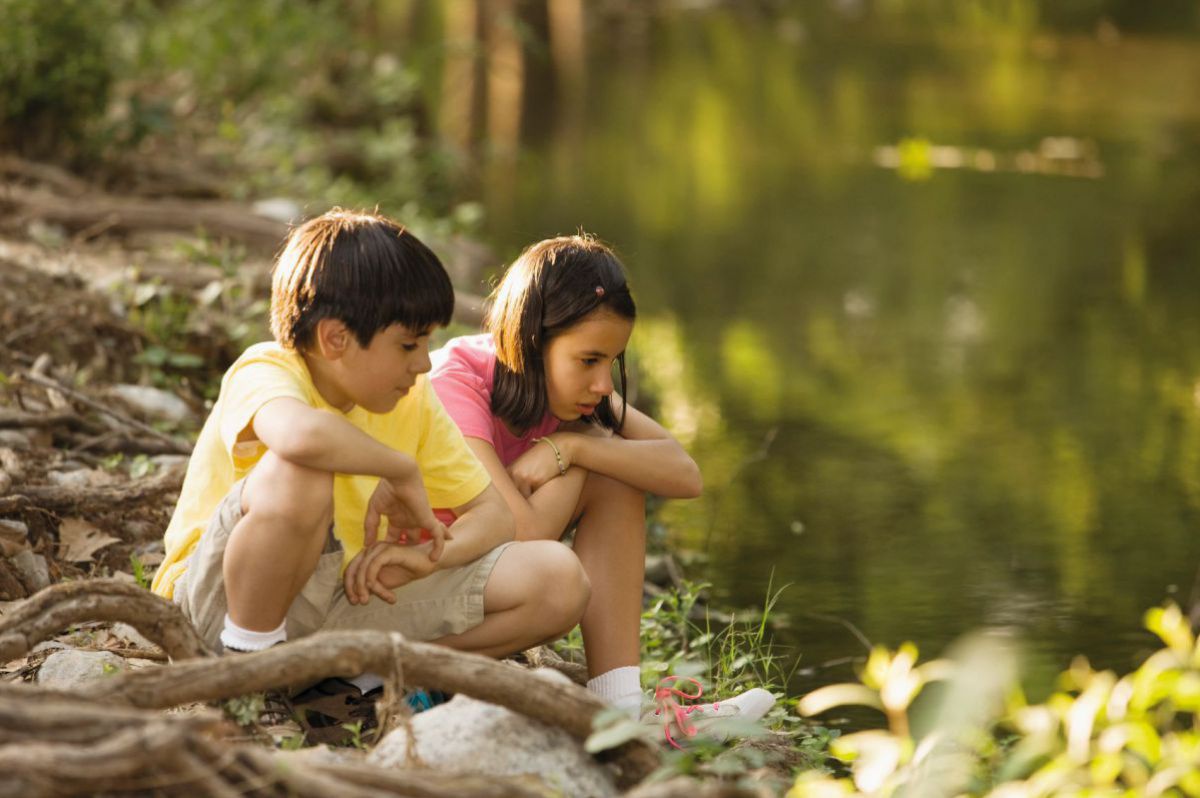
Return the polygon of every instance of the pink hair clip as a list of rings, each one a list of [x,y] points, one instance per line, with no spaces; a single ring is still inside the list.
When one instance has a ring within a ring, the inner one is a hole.
[[[595,292],[598,298],[603,298],[605,294],[605,289],[601,286],[595,286]]]

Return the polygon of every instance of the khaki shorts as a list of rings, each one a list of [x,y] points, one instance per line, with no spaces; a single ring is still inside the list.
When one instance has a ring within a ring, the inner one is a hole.
[[[373,596],[367,605],[351,605],[346,597],[341,576],[342,547],[331,534],[315,571],[292,604],[285,620],[289,639],[296,639],[323,629],[364,629],[400,632],[412,640],[430,640],[466,631],[480,624],[484,616],[483,592],[496,562],[510,543],[503,544],[472,562],[456,568],[439,571],[394,590],[397,601],[393,605]],[[223,558],[229,536],[242,515],[241,500],[243,481],[239,481],[230,489],[187,562],[187,569],[177,580],[173,598],[208,643],[215,647],[223,628],[227,605],[223,573]]]

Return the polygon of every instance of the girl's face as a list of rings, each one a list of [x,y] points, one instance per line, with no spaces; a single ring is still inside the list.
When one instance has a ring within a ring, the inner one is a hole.
[[[599,308],[549,341],[545,348],[544,363],[550,412],[561,421],[572,421],[592,414],[600,401],[614,391],[612,367],[617,357],[626,349],[634,323],[604,308]]]

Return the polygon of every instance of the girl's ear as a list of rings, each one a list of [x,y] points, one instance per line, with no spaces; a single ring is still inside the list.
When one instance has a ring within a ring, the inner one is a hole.
[[[325,318],[318,321],[315,330],[315,342],[318,353],[327,360],[337,360],[343,356],[351,343],[351,332],[341,320]]]

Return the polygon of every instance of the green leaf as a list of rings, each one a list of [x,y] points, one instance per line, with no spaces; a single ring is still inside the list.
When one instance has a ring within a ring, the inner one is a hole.
[[[587,752],[593,754],[616,747],[634,739],[640,738],[647,729],[641,722],[632,718],[626,717],[624,719],[593,732],[585,742],[584,747]]]

